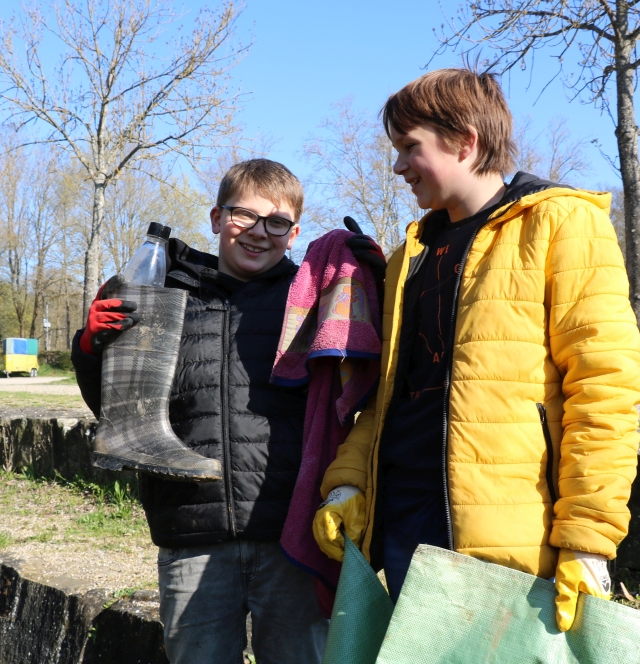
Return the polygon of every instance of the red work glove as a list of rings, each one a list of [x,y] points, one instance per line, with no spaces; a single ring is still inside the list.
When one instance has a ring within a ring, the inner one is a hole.
[[[110,297],[125,281],[123,275],[117,274],[111,278],[101,286],[90,308],[85,329],[80,338],[79,344],[82,351],[89,354],[97,354],[101,353],[105,345],[112,342],[124,331],[130,328],[140,320],[140,314],[136,313],[137,303],[132,301],[125,301]]]
[[[380,246],[370,237],[364,234],[355,220],[349,216],[345,216],[343,222],[346,228],[350,231],[356,234],[346,240],[346,244],[352,251],[357,261],[368,263],[375,281],[379,283],[384,281],[387,262]]]

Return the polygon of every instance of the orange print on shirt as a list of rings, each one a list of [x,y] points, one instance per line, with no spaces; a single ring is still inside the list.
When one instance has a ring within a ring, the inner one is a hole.
[[[433,362],[431,363],[439,363],[444,357],[445,351],[443,350],[439,355],[437,352],[433,354]]]

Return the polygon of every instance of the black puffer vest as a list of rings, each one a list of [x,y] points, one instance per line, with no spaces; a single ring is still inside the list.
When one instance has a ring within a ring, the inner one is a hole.
[[[298,268],[285,257],[278,265],[232,292],[222,286],[218,277],[217,258],[194,250],[177,239],[169,244],[169,267],[166,286],[187,289],[189,294],[179,357],[170,400],[170,421],[177,436],[197,453],[222,461],[224,481],[208,483],[185,483],[161,480],[149,475],[142,475],[141,496],[155,544],[173,548],[235,539],[278,540],[281,534],[300,464],[303,427],[306,399],[301,391],[285,391],[270,384],[269,380],[280,336],[289,286]]]
[[[170,421],[177,436],[187,445],[203,456],[220,459],[225,479],[217,482],[199,483],[166,481],[147,474],[140,474],[140,493],[154,544],[171,548],[207,544],[235,539],[278,540],[286,517],[300,463],[306,397],[302,390],[287,391],[269,384],[269,380],[280,336],[289,287],[298,267],[286,257],[266,273],[234,289],[225,288],[225,279],[217,271],[217,258],[195,250],[178,240],[169,241],[167,287],[186,289],[189,293],[180,351],[170,399]],[[94,412],[99,404],[100,364],[79,350],[76,335],[73,354],[83,395]]]

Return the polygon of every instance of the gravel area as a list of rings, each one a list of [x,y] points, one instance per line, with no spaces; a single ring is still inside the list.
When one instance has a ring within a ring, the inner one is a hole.
[[[130,510],[119,517],[116,507],[96,501],[94,497],[77,489],[50,482],[35,481],[5,473],[0,476],[0,560],[17,566],[24,575],[56,587],[85,590],[103,588],[110,592],[128,588],[153,588],[157,587],[156,568],[157,548],[152,544],[142,509],[137,503],[129,504]]]
[[[89,547],[56,545],[55,551],[42,551],[46,547],[31,545],[25,545],[0,551],[0,562],[4,562],[19,570],[23,576],[50,586],[71,591],[84,591],[102,588],[111,594],[126,588],[157,588],[157,578],[155,562],[157,549],[142,555],[131,555],[114,557],[113,553]]]
[[[92,412],[82,403],[59,406],[40,402],[36,404],[10,405],[3,403],[2,395],[0,395],[0,417],[9,418],[36,418],[43,419],[66,418],[95,420]]]
[[[0,392],[17,392],[39,394],[61,395],[72,396],[80,396],[80,388],[76,385],[71,385],[65,384],[63,385],[55,384],[66,379],[55,377],[47,377],[25,378],[5,378],[0,381]]]
[[[19,417],[48,419],[53,418],[95,419],[81,397],[79,387],[72,384],[59,384],[66,378],[54,377],[13,377],[11,378],[0,378],[0,417],[6,417],[15,418]]]

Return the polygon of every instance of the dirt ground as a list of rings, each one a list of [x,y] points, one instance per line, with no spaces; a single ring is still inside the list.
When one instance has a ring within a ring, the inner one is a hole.
[[[105,588],[111,592],[127,588],[156,588],[156,565],[157,549],[151,542],[142,508],[122,494],[119,504],[112,502],[112,496],[103,496],[79,485],[65,486],[55,482],[36,480],[23,476],[4,473],[0,476],[0,509],[2,517],[0,524],[0,559],[18,565],[24,574],[58,587],[90,589]]]

